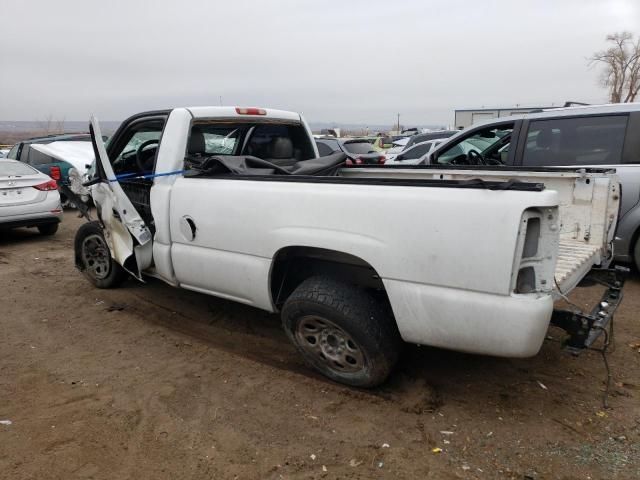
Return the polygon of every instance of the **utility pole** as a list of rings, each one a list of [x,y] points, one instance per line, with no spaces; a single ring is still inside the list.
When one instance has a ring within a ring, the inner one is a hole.
[[[397,116],[397,131],[399,135],[400,132],[400,113],[398,113]]]
[[[219,103],[221,107],[222,105],[222,96],[219,96]]]

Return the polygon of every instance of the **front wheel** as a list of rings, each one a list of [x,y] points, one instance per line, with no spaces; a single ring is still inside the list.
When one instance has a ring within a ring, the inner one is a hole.
[[[357,387],[374,387],[385,381],[398,359],[401,342],[395,323],[376,300],[363,289],[328,277],[320,276],[310,278],[301,283],[286,301],[282,311],[282,319],[285,332],[308,363],[322,374],[335,381]]]
[[[101,228],[100,222],[94,221],[86,223],[81,226],[76,234],[75,241],[75,250],[76,264],[79,268],[93,285],[99,288],[115,288],[128,278],[128,273],[112,258]]]

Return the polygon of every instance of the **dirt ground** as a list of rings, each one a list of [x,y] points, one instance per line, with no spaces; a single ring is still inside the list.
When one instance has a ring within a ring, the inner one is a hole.
[[[0,479],[166,479],[393,478],[640,479],[640,357],[639,344],[640,281],[637,275],[626,284],[626,297],[616,316],[615,351],[609,356],[615,381],[607,411],[601,405],[605,374],[602,358],[594,351],[573,358],[559,350],[560,332],[552,329],[538,357],[514,361],[408,346],[391,380],[381,388],[366,392],[331,383],[307,369],[286,339],[277,316],[212,297],[175,289],[155,280],[143,285],[131,280],[117,290],[95,290],[72,265],[72,238],[82,220],[67,211],[59,233],[48,239],[26,229],[0,234],[0,416],[0,433]],[[581,303],[598,297],[594,287],[579,292],[573,299]]]

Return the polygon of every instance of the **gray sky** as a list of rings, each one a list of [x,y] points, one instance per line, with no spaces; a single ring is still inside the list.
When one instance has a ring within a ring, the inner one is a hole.
[[[640,0],[498,0],[494,1],[332,0],[221,0],[105,0],[2,0],[0,31],[0,120],[85,119],[93,112],[104,120],[119,120],[143,110],[176,106],[217,105],[221,95],[224,104],[273,107],[303,112],[309,121],[392,124],[398,111],[404,124],[452,123],[454,109],[466,107],[558,104],[568,100],[604,102],[607,94],[598,84],[598,71],[587,67],[586,57],[605,46],[605,35],[626,29],[640,35]]]

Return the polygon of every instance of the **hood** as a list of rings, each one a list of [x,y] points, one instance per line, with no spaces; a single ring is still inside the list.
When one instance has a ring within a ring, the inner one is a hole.
[[[47,144],[31,144],[30,147],[40,152],[50,156],[58,160],[68,162],[82,174],[86,173],[87,169],[87,165],[91,165],[95,159],[91,141],[58,141]]]

